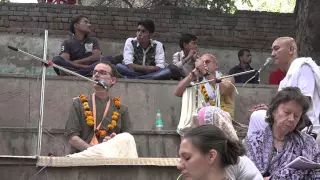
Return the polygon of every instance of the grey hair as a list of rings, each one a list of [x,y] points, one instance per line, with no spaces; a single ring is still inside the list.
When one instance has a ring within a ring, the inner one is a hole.
[[[297,125],[295,129],[303,122],[303,118],[308,110],[310,105],[308,100],[307,97],[302,94],[300,89],[296,87],[286,87],[277,93],[275,97],[273,98],[272,99],[269,105],[267,112],[267,116],[265,120],[268,123],[272,126],[274,123],[274,118],[273,113],[279,106],[279,105],[290,101],[294,101],[302,107],[302,114]]]

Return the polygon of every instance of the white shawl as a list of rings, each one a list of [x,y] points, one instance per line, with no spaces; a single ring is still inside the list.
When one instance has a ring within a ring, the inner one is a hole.
[[[310,108],[310,109],[307,114],[311,120],[313,124],[314,125],[318,125],[319,127],[319,121],[320,107],[313,107],[316,105],[320,103],[320,102],[316,102],[320,100],[320,73],[319,66],[310,58],[305,57],[301,57],[294,60],[291,64],[287,73],[285,77],[280,83],[278,91],[282,90],[285,87],[291,86],[294,87],[298,87],[298,80],[301,72],[300,69],[303,65],[308,65],[312,70],[314,75],[315,81],[315,86],[314,93],[312,98],[313,108]]]

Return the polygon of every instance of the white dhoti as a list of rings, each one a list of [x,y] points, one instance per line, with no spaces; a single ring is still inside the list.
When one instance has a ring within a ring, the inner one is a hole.
[[[134,138],[131,134],[127,133],[116,134],[118,135],[107,141],[93,146],[88,148],[88,149],[78,153],[67,155],[67,157],[96,157],[117,158],[138,158],[138,155]]]
[[[250,136],[253,132],[261,130],[263,130],[269,125],[265,122],[266,114],[267,110],[257,110],[259,111],[255,111],[251,114],[250,119],[247,135],[248,136]]]

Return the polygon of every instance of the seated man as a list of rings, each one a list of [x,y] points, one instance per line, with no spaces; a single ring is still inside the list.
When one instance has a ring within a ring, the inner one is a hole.
[[[172,79],[179,80],[186,77],[195,67],[195,62],[197,58],[197,47],[198,49],[197,41],[197,37],[191,34],[183,34],[180,39],[179,46],[180,44],[181,52],[177,52],[173,55],[173,59],[172,63],[174,64],[168,66],[168,67],[171,71],[172,75]]]
[[[252,70],[254,69],[250,66],[250,65],[252,57],[249,49],[241,49],[238,53],[238,58],[240,63],[231,69],[230,69],[229,73],[230,75],[247,71]],[[234,77],[235,81],[235,83],[245,83],[251,78],[255,75],[256,71],[248,74],[244,74],[239,76]],[[259,84],[259,75],[256,76],[247,83],[255,84]]]
[[[117,64],[116,66],[118,71],[124,76],[128,78],[137,79],[147,79],[166,80],[171,78],[171,74],[170,69],[166,68],[164,52],[163,46],[161,42],[150,39],[155,30],[155,26],[153,20],[143,20],[138,23],[137,37],[133,38],[128,38],[125,43],[123,55],[124,57],[122,64]]]
[[[88,36],[91,31],[91,26],[87,17],[81,15],[76,17],[71,21],[70,26],[70,31],[75,35],[71,39],[67,40],[62,43],[61,48],[60,56],[56,56],[53,58],[53,62],[58,65],[70,70],[74,71],[84,76],[91,76],[90,74],[100,59],[101,53],[98,40],[96,38]],[[59,75],[69,75],[61,71],[54,67],[55,72]]]
[[[195,63],[195,69],[185,78],[180,82],[174,92],[175,96],[182,97],[182,102],[181,115],[178,128],[178,132],[181,136],[192,123],[190,117],[193,117],[192,113],[197,116],[197,109],[203,106],[216,106],[229,113],[232,119],[234,119],[234,110],[235,94],[235,90],[233,86],[234,80],[233,78],[226,78],[219,84],[214,81],[207,82],[205,81],[221,77],[223,75],[217,71],[218,67],[218,63],[216,57],[210,54],[203,54]],[[205,83],[198,86],[199,87],[193,86],[192,88],[188,87],[192,81],[196,76],[202,76]]]
[[[88,153],[94,156],[92,153],[98,151],[105,157],[110,157],[110,154],[117,154],[122,157],[130,154],[130,157],[137,156],[136,149],[133,137],[128,133],[121,133],[127,130],[130,123],[128,108],[122,104],[119,98],[110,96],[110,92],[101,86],[95,84],[94,86],[95,92],[87,98],[84,94],[74,98],[69,114],[65,128],[65,136],[72,147],[72,153],[75,152],[84,151],[74,156],[77,157],[88,156]],[[93,72],[92,79],[96,81],[103,80],[110,89],[116,82],[116,78],[117,72],[115,67],[108,62],[102,62],[97,64]],[[105,148],[115,143],[117,144],[117,148]],[[100,152],[101,149],[109,150],[109,152]],[[130,151],[133,153],[120,153],[125,151]],[[109,142],[110,138],[115,138],[114,140]],[[104,142],[103,146],[97,144]],[[110,150],[117,151],[115,152],[110,152]],[[117,136],[121,137],[116,138]]]
[[[271,72],[269,75],[269,84],[272,85],[279,85],[282,79],[283,80],[285,76],[285,73],[282,72],[280,68],[275,69],[277,70]]]
[[[274,64],[283,71],[286,75],[279,85],[278,91],[280,91],[284,88],[289,87],[298,87],[301,91],[304,96],[308,97],[309,102],[311,106],[306,114],[312,123],[313,125],[313,135],[315,136],[320,133],[319,115],[320,115],[320,82],[320,73],[319,68],[315,62],[310,58],[298,58],[297,51],[297,47],[296,43],[294,39],[290,37],[281,37],[276,39],[273,43],[272,48],[272,56],[274,60]],[[254,107],[251,111],[253,112],[250,118],[248,133],[248,136],[255,131],[263,130],[267,125],[266,121],[265,123],[266,114],[268,107],[263,104]]]

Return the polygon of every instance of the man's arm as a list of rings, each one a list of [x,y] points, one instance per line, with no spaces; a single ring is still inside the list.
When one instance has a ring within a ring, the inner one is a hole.
[[[173,56],[172,62],[173,64],[174,65],[181,69],[182,69],[184,64],[184,60],[182,59],[180,62],[180,52],[176,52]]]
[[[134,39],[132,38],[128,38],[125,43],[123,55],[124,59],[123,58],[123,63],[131,69],[137,72],[154,72],[161,68],[159,68],[155,66],[148,66],[138,65],[133,63],[134,57],[134,50],[131,41]]]
[[[160,68],[156,66],[146,66],[135,64],[128,64],[127,66],[131,69],[132,69],[137,72],[145,72],[149,73],[159,70]]]
[[[100,60],[101,53],[99,45],[97,40],[95,38],[93,41],[93,48],[92,55],[86,58],[81,59],[77,60],[71,61],[70,57],[71,55],[71,48],[68,43],[68,41],[64,41],[61,46],[61,49],[60,56],[66,61],[77,67],[82,68],[87,68],[89,64],[91,64],[99,60]]]
[[[192,81],[195,75],[196,74],[194,74],[196,70],[195,68],[192,72],[181,81],[179,83],[174,92],[174,95],[180,97],[182,97],[184,92],[188,85],[190,85],[190,84]]]
[[[304,96],[307,96],[311,103],[312,103],[311,99],[312,99],[314,93],[315,83],[315,79],[314,74],[311,68],[307,65],[303,65],[300,70],[300,74],[298,78],[298,89],[299,87],[301,91]]]
[[[90,65],[100,60],[101,56],[101,52],[99,44],[98,39],[94,38],[92,38],[93,47],[92,51],[92,55],[88,57],[81,59],[72,61],[78,64],[86,65]]]
[[[227,78],[223,80],[223,81],[219,83],[220,94],[223,95],[227,95],[231,94],[234,90],[234,88],[232,84],[236,83],[235,82],[233,77],[229,77],[231,78]],[[206,76],[206,79],[210,80],[215,78],[216,77],[212,74]],[[214,88],[215,84],[215,81],[211,81],[209,82]]]
[[[85,150],[89,147],[91,146],[83,140],[78,136],[73,136],[68,140],[70,141],[68,141],[71,146],[81,151]]]
[[[155,57],[155,63],[157,67],[161,68],[165,68],[165,57],[164,53],[163,44],[161,42],[155,41],[157,43]]]
[[[80,133],[82,130],[82,128],[80,122],[80,115],[81,111],[78,109],[77,108],[79,99],[74,99],[73,102],[72,106],[70,108],[69,115],[66,123],[65,130],[64,134],[71,146],[81,151],[86,149],[91,146],[80,138]]]

